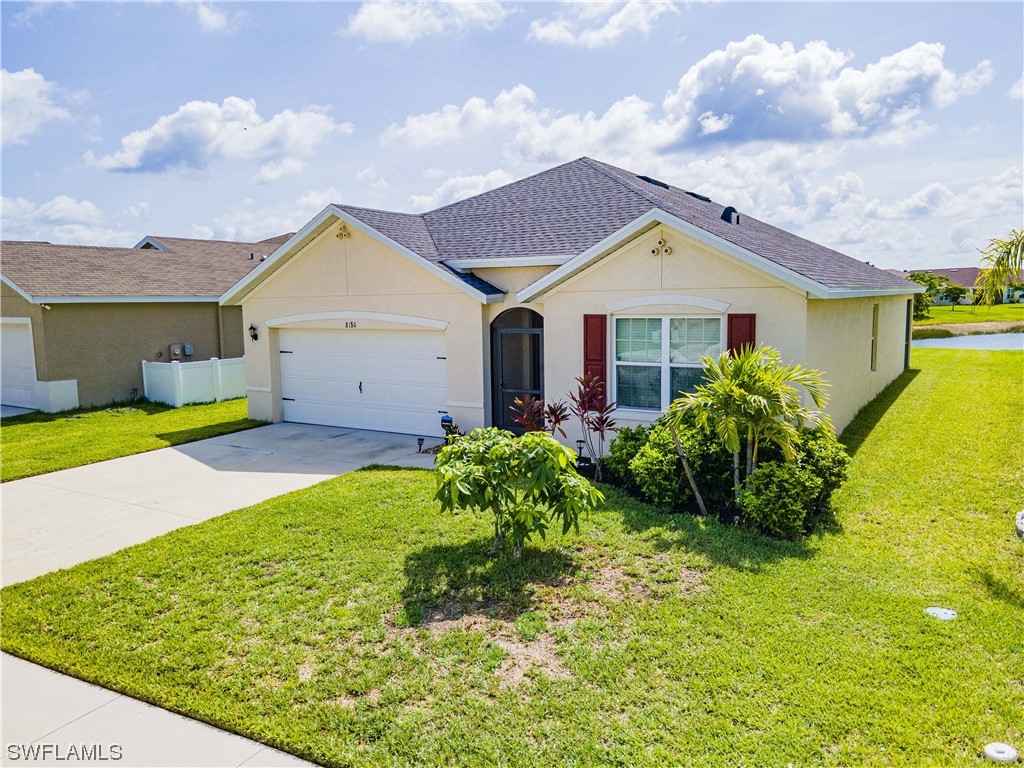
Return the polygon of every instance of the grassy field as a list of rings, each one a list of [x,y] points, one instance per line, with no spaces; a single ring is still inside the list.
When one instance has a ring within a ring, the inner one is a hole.
[[[330,765],[911,765],[983,765],[982,747],[993,740],[1024,746],[1024,547],[1014,534],[1013,513],[1024,505],[1020,455],[1020,353],[918,350],[913,369],[888,388],[843,434],[853,453],[850,481],[837,494],[839,529],[799,543],[778,542],[707,519],[666,515],[609,489],[607,504],[584,523],[582,534],[530,545],[521,564],[487,559],[489,521],[479,516],[439,514],[431,472],[365,470],[176,532],[105,558],[3,589],[3,650]],[[923,612],[932,605],[955,608],[959,618],[942,623]]]
[[[245,398],[210,404],[184,406],[176,409],[162,404],[142,403],[72,411],[54,414],[32,413],[3,419],[0,429],[0,480],[8,481],[230,433],[263,424],[247,418]]]
[[[1004,304],[989,306],[971,306],[963,305],[957,306],[954,311],[953,306],[939,306],[933,305],[930,309],[930,317],[924,320],[914,320],[914,327],[942,324],[953,324],[987,322],[1018,322],[1024,327],[1024,302],[1015,304]]]

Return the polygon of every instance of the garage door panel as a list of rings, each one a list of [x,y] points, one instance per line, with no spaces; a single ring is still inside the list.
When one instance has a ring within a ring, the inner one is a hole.
[[[31,327],[28,323],[15,323],[5,322],[0,325],[0,402],[7,405],[30,408],[36,408],[35,394],[36,374],[34,351]]]
[[[281,384],[284,420],[429,435],[440,434],[439,411],[445,410],[447,398],[444,337],[436,332],[285,330],[279,335]]]

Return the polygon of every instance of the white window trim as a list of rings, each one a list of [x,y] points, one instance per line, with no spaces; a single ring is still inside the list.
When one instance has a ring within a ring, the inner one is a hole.
[[[661,368],[661,405],[659,409],[630,406],[618,406],[615,413],[621,418],[638,421],[654,421],[665,411],[672,400],[671,385],[671,371],[672,367],[699,368],[703,366],[690,364],[674,364],[670,362],[670,321],[674,319],[692,319],[697,320],[718,319],[720,324],[720,345],[718,355],[725,347],[725,315],[710,316],[706,315],[686,314],[644,315],[621,314],[610,316],[608,345],[611,369],[610,373],[612,396],[612,401],[618,403],[618,382],[617,367],[621,364],[616,358],[616,322],[621,319],[658,319],[662,321],[662,346],[660,363],[641,363],[623,362],[622,365],[629,365]]]

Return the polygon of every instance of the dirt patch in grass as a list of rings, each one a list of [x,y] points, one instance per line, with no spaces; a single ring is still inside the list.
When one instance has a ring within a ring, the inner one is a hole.
[[[583,569],[561,574],[539,585],[528,608],[514,609],[490,598],[467,603],[454,596],[446,598],[439,605],[423,608],[421,621],[412,626],[400,626],[397,614],[386,618],[388,639],[404,639],[410,642],[414,653],[423,654],[423,643],[453,630],[481,633],[490,642],[507,654],[496,672],[502,688],[515,687],[538,672],[552,678],[568,678],[573,675],[561,658],[555,633],[560,630],[570,633],[578,621],[588,618],[608,616],[616,603],[659,600],[658,587],[676,590],[677,594],[686,594],[705,587],[700,571],[674,568],[664,554],[642,559],[634,566],[600,559]],[[652,581],[658,586],[652,589],[648,581]]]

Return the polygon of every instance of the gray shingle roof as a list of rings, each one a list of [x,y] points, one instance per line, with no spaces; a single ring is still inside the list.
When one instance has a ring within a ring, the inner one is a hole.
[[[722,219],[724,206],[668,184],[654,183],[630,171],[583,157],[516,182],[420,215],[387,212],[343,206],[339,207],[434,263],[450,259],[546,256],[574,257],[656,207],[764,258],[832,289],[887,290],[916,287],[899,277],[741,213],[736,225]]]
[[[167,250],[60,245],[45,242],[23,241],[3,241],[0,245],[0,271],[30,295],[46,297],[158,296],[210,298],[219,296],[260,263],[261,257],[269,256],[278,246],[272,243],[250,243],[163,237],[152,237]]]

